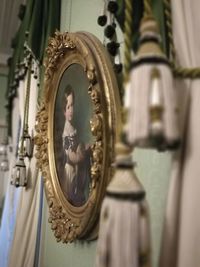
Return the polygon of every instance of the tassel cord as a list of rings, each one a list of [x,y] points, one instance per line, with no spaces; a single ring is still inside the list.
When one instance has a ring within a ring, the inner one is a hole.
[[[124,32],[124,66],[123,77],[124,85],[127,81],[128,82],[129,73],[131,62],[131,57],[132,39],[132,1],[130,0],[125,0],[125,13]]]
[[[30,63],[28,75],[27,86],[26,98],[25,103],[25,123],[24,132],[27,133],[28,131],[28,123],[29,111],[29,107],[30,93],[31,77],[31,73],[32,69],[31,71],[32,65],[32,59],[30,59]]]
[[[152,9],[151,6],[151,0],[144,0],[144,13],[143,18],[148,17],[153,15]]]
[[[169,44],[169,59],[171,62],[173,69],[175,68],[175,61],[176,55],[174,43],[173,38],[172,22],[172,18],[171,1],[169,0],[164,0],[164,13],[166,17],[166,23],[168,31],[167,34],[168,34]]]
[[[167,32],[169,41],[170,57],[170,59],[173,71],[175,77],[180,78],[186,78],[193,79],[200,78],[200,67],[192,68],[185,68],[181,66],[177,66],[176,61],[176,55],[173,37],[173,32],[172,15],[171,0],[164,0],[164,10],[166,18],[166,22],[168,30]]]
[[[22,137],[20,150],[20,154],[23,155],[24,149],[24,135],[28,133],[28,123],[29,107],[30,92],[31,76],[32,59],[32,56],[28,65],[28,73],[26,93],[25,99],[24,112],[23,124]]]

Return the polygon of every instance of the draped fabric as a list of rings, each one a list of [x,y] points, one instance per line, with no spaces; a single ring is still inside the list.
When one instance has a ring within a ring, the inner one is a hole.
[[[34,248],[36,241],[39,201],[40,199],[38,195],[40,191],[40,180],[38,176],[38,171],[36,167],[35,157],[30,160],[26,160],[26,164],[28,171],[28,176],[29,182],[27,188],[16,188],[10,185],[9,185],[7,190],[4,211],[2,219],[2,224],[0,230],[0,267],[14,266],[18,267],[33,266],[35,252]],[[12,168],[15,164],[19,139],[19,133],[21,129],[19,121],[23,121],[25,91],[27,79],[24,81],[20,81],[18,91],[19,97],[14,99],[14,106],[12,114],[13,116],[13,123],[12,127],[13,131],[13,151],[9,158],[10,160],[10,169],[9,178],[12,174]],[[32,79],[30,96],[31,102],[30,100],[29,127],[30,133],[34,131],[37,97],[38,92],[37,91],[36,80]]]
[[[28,182],[28,186],[19,190],[21,190],[18,202],[16,217],[17,218],[15,228],[12,245],[11,250],[10,248],[9,265],[7,266],[13,267],[11,266],[20,267],[33,266],[34,261],[36,240],[37,226],[39,206],[40,182],[40,177],[38,177],[38,170],[36,167],[36,160],[33,156],[30,161],[27,157],[25,163],[27,167]],[[34,128],[36,112],[37,102],[37,80],[33,79],[33,75],[32,75],[30,91],[30,100],[31,98],[29,109],[29,132],[34,134]],[[25,91],[27,80],[26,76],[25,80],[20,82],[21,86],[24,86],[24,90],[19,90],[19,101],[20,113],[21,121],[23,121],[24,111],[24,107]]]
[[[41,247],[42,246],[41,244],[42,238],[41,240],[42,236],[42,223],[43,215],[42,217],[43,207],[43,199],[44,195],[43,188],[43,181],[41,180],[40,192],[39,209],[39,216],[37,228],[37,234],[36,245],[35,252],[34,263],[34,267],[37,266],[39,266]]]
[[[2,217],[0,232],[0,266],[2,267],[6,267],[8,266],[9,254],[10,249],[12,245],[13,238],[16,220],[17,207],[21,189],[17,190],[14,190],[16,189],[12,186],[8,186],[5,196],[5,200],[3,212]],[[15,163],[16,155],[16,148],[18,141],[18,132],[20,131],[19,110],[19,101],[17,97],[13,102],[13,111],[12,115],[13,117],[12,122],[13,120],[12,131],[13,129],[12,136],[12,154],[11,152],[9,156],[10,166],[10,170],[6,174],[7,177],[11,177],[12,167]]]
[[[16,162],[17,150],[19,139],[19,132],[22,131],[22,125],[24,114],[24,108],[27,83],[27,71],[22,76],[20,70],[25,71],[24,65],[26,61],[24,53],[24,45],[25,39],[34,56],[34,63],[33,70],[36,66],[36,62],[42,64],[44,56],[45,47],[49,36],[57,29],[59,29],[60,19],[60,0],[28,0],[24,17],[14,40],[15,45],[12,58],[9,68],[8,87],[7,93],[9,114],[9,134],[12,140],[13,151],[10,157],[10,170],[8,175],[9,181],[12,173],[12,168]],[[40,209],[41,205],[41,177],[36,166],[36,160],[34,156],[31,159],[25,158],[28,180],[28,184],[26,188],[16,188],[9,184],[6,195],[0,231],[0,267],[30,267],[34,266],[36,251],[36,245],[39,233],[40,221],[39,214],[41,215]],[[35,116],[36,116],[38,104],[38,96],[43,89],[42,85],[38,88],[38,83],[42,81],[43,71],[41,64],[37,80],[33,77],[35,73],[31,75],[29,112],[28,126],[30,135],[34,135]],[[29,33],[27,38],[27,31]]]
[[[200,166],[199,162],[200,154],[200,126],[199,122],[200,84],[199,79],[193,80],[185,80],[176,80],[176,86],[179,96],[180,113],[182,118],[181,122],[182,136],[182,149],[174,155],[169,193],[166,211],[160,262],[160,267],[196,267],[200,266],[200,215],[198,206],[200,191]],[[175,45],[177,56],[177,60],[181,66],[191,68],[200,66],[200,57],[199,50],[200,44],[199,29],[200,19],[199,17],[200,1],[175,0],[177,1],[171,1],[172,6],[173,30]]]

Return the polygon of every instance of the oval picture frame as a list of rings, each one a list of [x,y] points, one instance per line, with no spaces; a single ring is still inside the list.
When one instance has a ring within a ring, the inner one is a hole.
[[[70,242],[79,239],[92,239],[96,236],[101,203],[104,196],[106,187],[112,175],[112,165],[114,158],[114,147],[119,133],[121,122],[121,107],[118,86],[111,62],[106,50],[99,40],[93,35],[87,32],[63,33],[56,31],[54,37],[50,38],[46,52],[45,65],[44,93],[36,119],[36,134],[35,139],[37,164],[41,171],[44,180],[46,196],[49,208],[49,221],[57,241]]]

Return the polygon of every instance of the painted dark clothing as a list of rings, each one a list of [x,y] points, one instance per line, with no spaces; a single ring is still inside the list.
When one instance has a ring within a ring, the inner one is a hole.
[[[90,179],[90,151],[85,149],[85,144],[78,142],[77,132],[75,128],[67,121],[66,121],[63,133],[63,147],[65,154],[64,160],[65,170],[65,181],[66,179],[65,185],[66,195],[70,203],[76,206],[80,206],[84,204],[87,200],[88,188],[88,183]]]

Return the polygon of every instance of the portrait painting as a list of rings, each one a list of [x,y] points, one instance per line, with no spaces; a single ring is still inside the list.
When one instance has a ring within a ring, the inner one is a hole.
[[[49,209],[49,222],[54,233],[56,240],[65,243],[77,240],[94,240],[98,234],[98,225],[101,205],[106,192],[106,188],[113,175],[113,164],[115,157],[115,146],[121,127],[121,105],[116,77],[108,54],[100,40],[89,32],[62,33],[57,30],[49,40],[44,63],[45,69],[44,89],[40,105],[36,118],[36,133],[34,140],[36,147],[36,153],[37,165],[42,174],[47,202]]]
[[[58,180],[63,193],[69,203],[76,207],[84,205],[88,200],[90,191],[91,171],[92,160],[91,147],[94,141],[91,131],[90,122],[92,115],[92,106],[91,99],[88,93],[89,82],[82,66],[82,65],[74,63],[67,67],[61,77],[55,100],[54,123],[54,146],[55,162]]]

